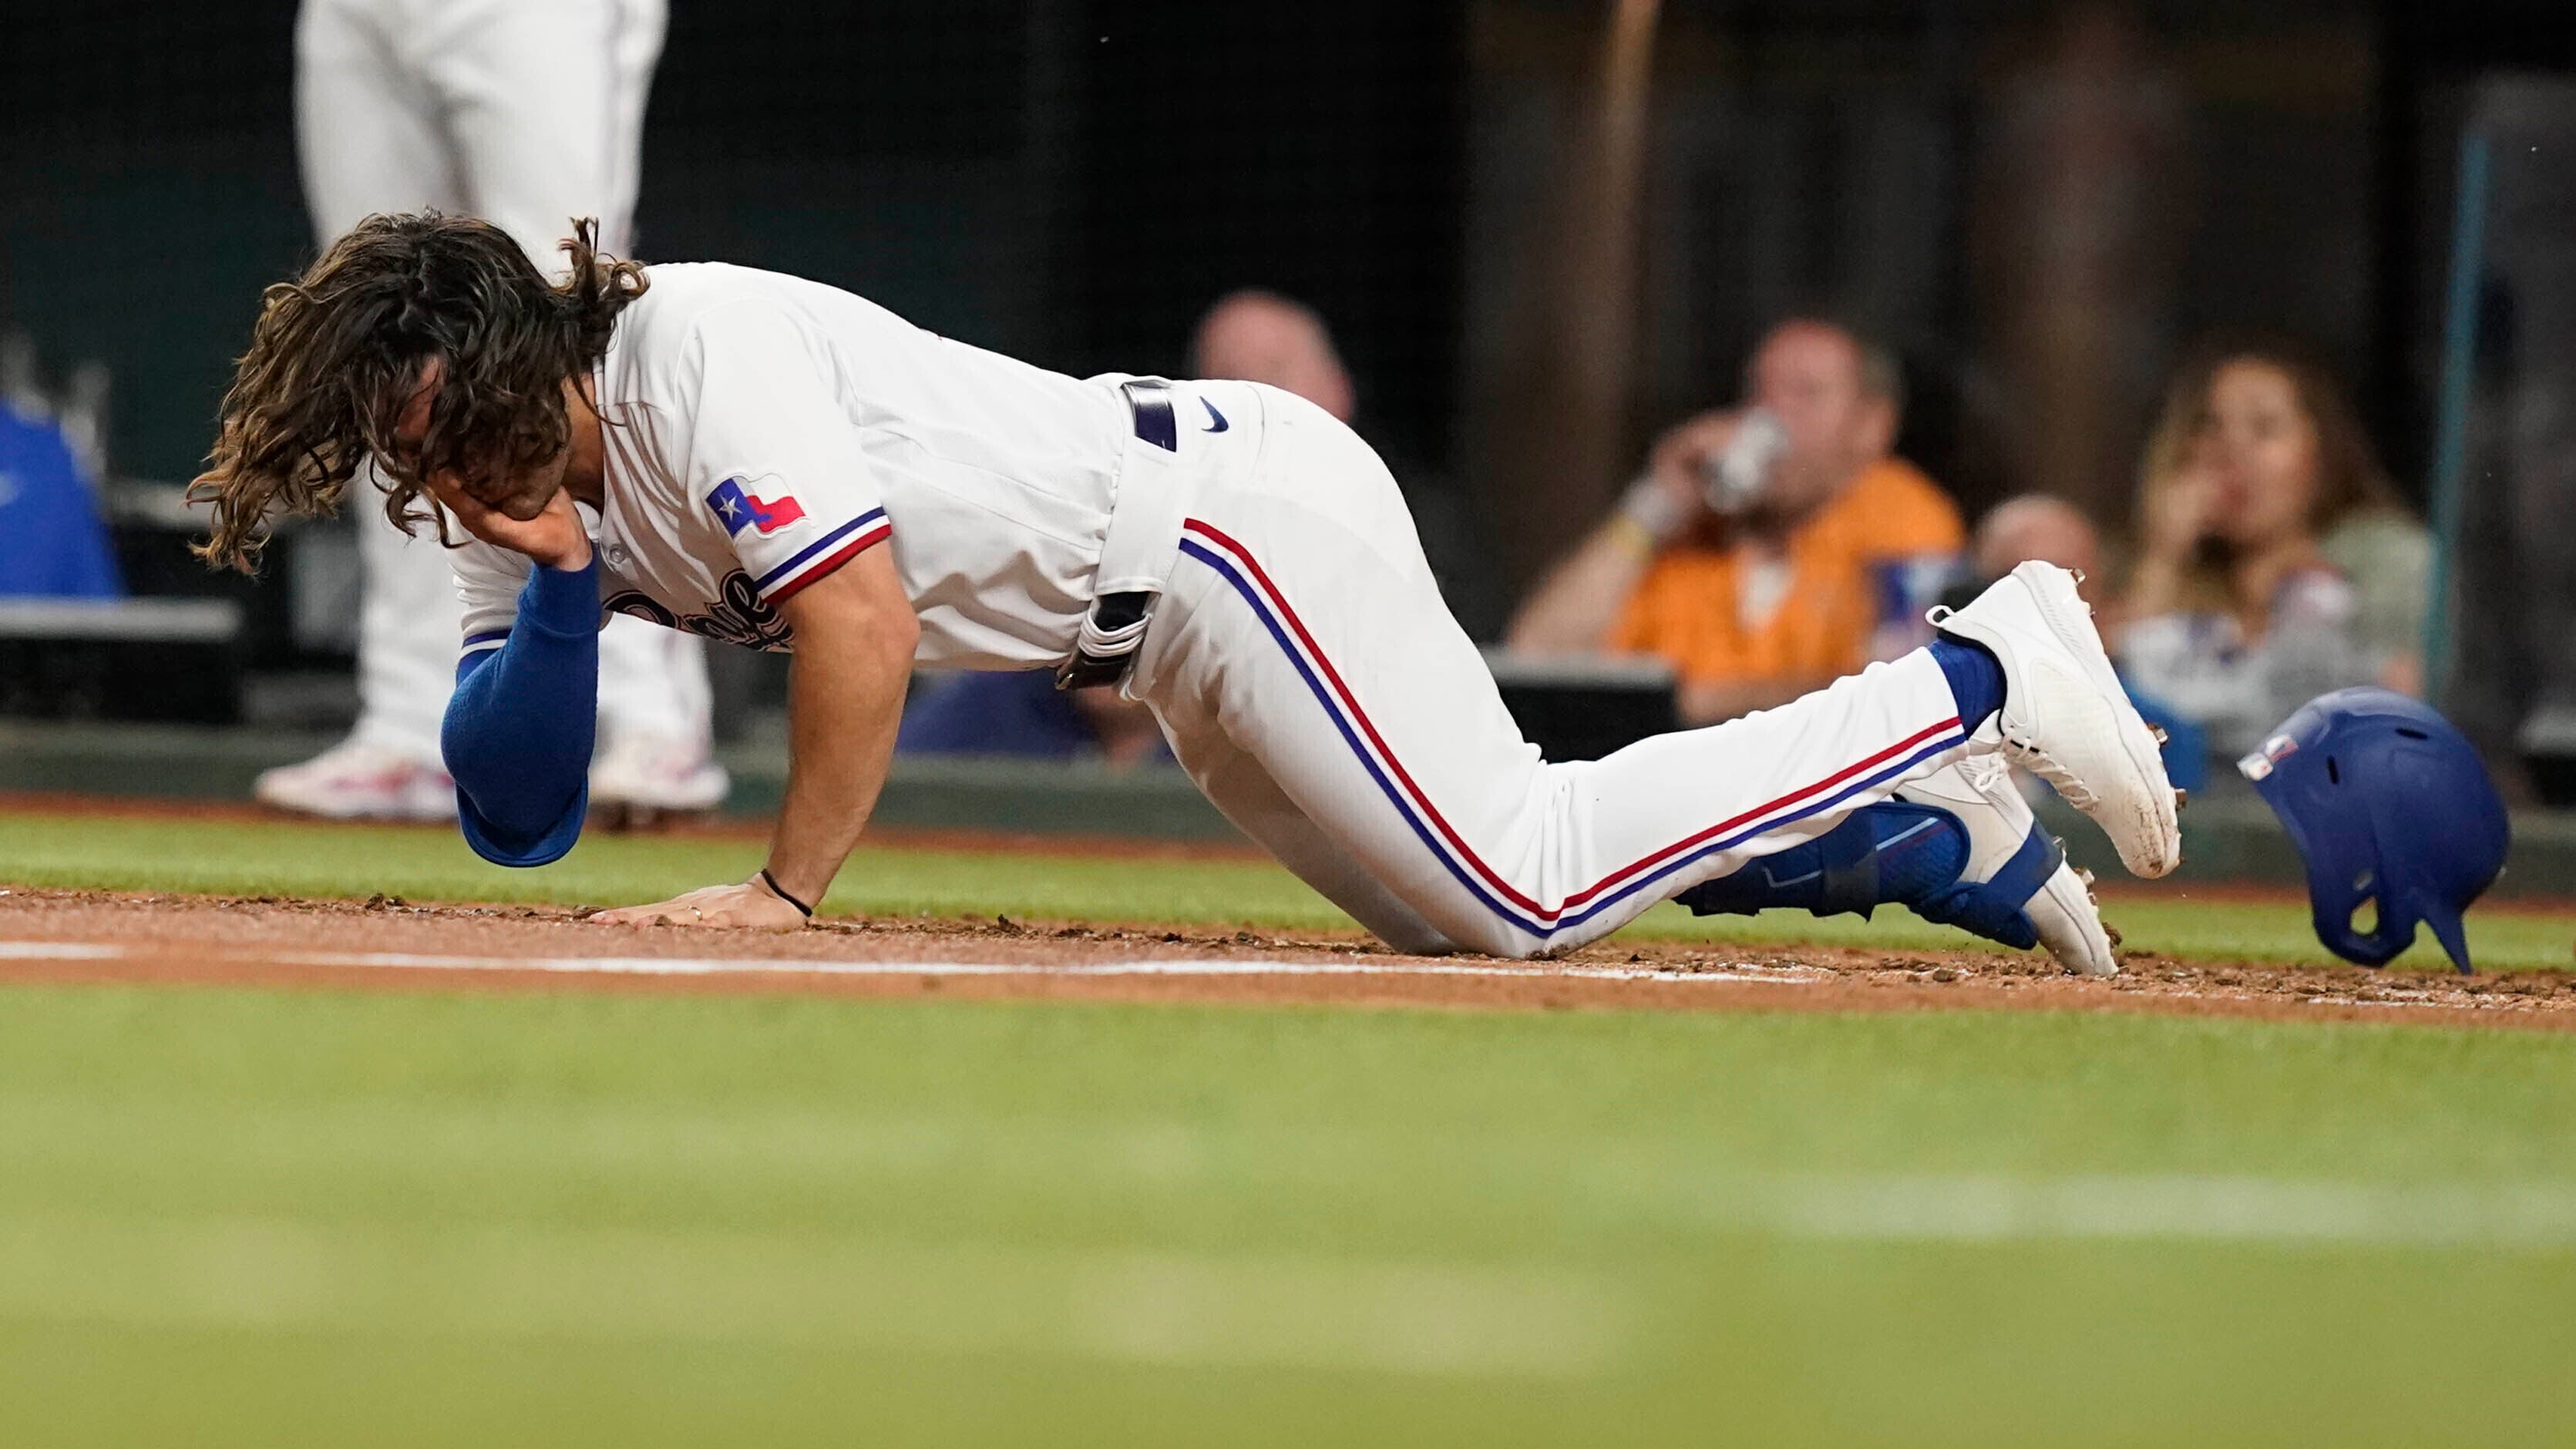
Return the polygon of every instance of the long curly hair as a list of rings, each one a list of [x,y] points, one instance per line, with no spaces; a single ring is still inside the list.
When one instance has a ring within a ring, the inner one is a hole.
[[[405,532],[430,521],[448,543],[444,516],[423,496],[427,478],[452,471],[480,498],[479,479],[504,479],[558,454],[571,437],[562,383],[585,375],[607,348],[615,317],[648,286],[642,266],[599,253],[596,220],[580,219],[561,248],[570,257],[569,277],[549,282],[510,235],[485,220],[429,213],[370,216],[333,243],[301,277],[268,287],[252,338],[222,405],[219,435],[188,496],[213,508],[209,537],[194,550],[211,565],[252,572],[278,518],[335,513],[362,464],[372,456],[387,516]],[[417,447],[398,445],[397,427],[433,358],[443,372]]]

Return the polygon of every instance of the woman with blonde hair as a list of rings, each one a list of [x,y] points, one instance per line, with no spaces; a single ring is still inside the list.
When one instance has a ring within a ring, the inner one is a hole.
[[[2325,368],[2288,344],[2251,340],[2210,349],[2177,376],[2143,458],[2133,567],[2120,608],[2119,652],[2125,676],[2208,728],[2222,752],[2253,748],[2269,726],[2316,693],[2367,682],[2416,693],[2430,541],[2400,502],[2352,405]]]

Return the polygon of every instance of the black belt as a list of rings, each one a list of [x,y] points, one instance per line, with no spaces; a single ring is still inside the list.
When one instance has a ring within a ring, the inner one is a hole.
[[[1177,424],[1170,385],[1161,379],[1140,378],[1120,384],[1131,413],[1135,435],[1142,441],[1170,452],[1177,452]],[[1056,673],[1057,690],[1117,684],[1131,668],[1138,635],[1125,649],[1103,656],[1078,648]],[[1095,632],[1112,635],[1142,621],[1150,609],[1155,595],[1142,591],[1096,596],[1088,614]]]

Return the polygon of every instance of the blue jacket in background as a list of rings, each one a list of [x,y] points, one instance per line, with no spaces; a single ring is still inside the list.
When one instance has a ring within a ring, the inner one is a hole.
[[[98,502],[57,426],[0,406],[0,595],[33,595],[111,600],[123,596],[127,586],[116,570],[116,555],[108,546],[108,524],[98,514]]]
[[[59,429],[50,421],[26,417],[0,404],[0,596],[121,598],[125,590],[96,501]]]

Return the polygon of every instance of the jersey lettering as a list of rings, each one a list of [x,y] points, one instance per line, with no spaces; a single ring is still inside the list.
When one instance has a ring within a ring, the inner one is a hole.
[[[756,649],[773,650],[793,647],[793,626],[761,597],[747,574],[739,569],[727,573],[719,586],[722,597],[701,614],[681,615],[642,592],[630,589],[615,594],[603,601],[604,612],[629,614],[672,629]]]

